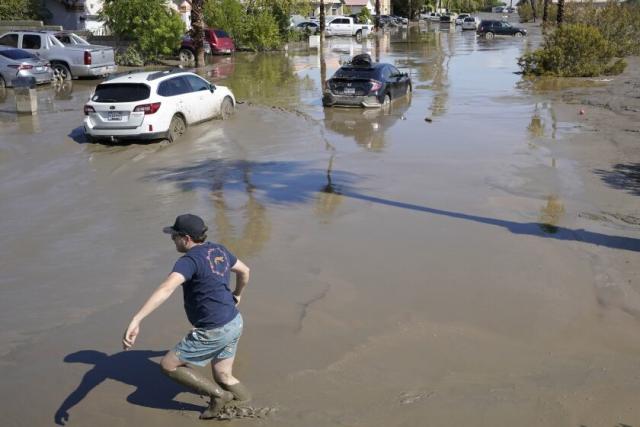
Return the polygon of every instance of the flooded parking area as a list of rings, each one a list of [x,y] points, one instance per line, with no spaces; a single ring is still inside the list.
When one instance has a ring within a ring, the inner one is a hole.
[[[208,402],[170,383],[160,373],[158,360],[188,329],[179,292],[144,322],[134,350],[121,352],[120,339],[129,317],[169,272],[178,255],[162,228],[186,211],[201,215],[209,225],[209,237],[226,245],[252,268],[252,279],[241,300],[245,326],[234,371],[255,393],[255,405],[278,409],[266,418],[233,420],[231,425],[304,426],[540,426],[607,426],[640,424],[637,332],[640,309],[640,203],[636,168],[640,155],[630,144],[637,133],[604,134],[592,120],[593,109],[582,115],[548,89],[521,79],[516,59],[541,41],[539,27],[531,27],[529,37],[484,39],[458,28],[420,23],[359,42],[350,38],[327,38],[322,50],[291,46],[287,51],[216,57],[199,73],[214,83],[230,87],[240,104],[231,120],[214,120],[190,127],[177,142],[90,144],[82,130],[83,108],[98,80],[84,80],[38,88],[39,114],[16,116],[13,91],[0,91],[0,271],[0,357],[3,424],[11,426],[59,425],[201,425],[198,415]],[[411,77],[413,92],[381,109],[323,108],[322,85],[346,60],[359,53],[393,64]],[[598,89],[603,82],[570,83]]]

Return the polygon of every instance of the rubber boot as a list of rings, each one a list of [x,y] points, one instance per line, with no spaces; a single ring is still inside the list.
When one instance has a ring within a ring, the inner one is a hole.
[[[211,401],[209,406],[200,416],[201,419],[207,419],[214,418],[222,410],[223,406],[234,398],[233,394],[220,388],[217,384],[199,374],[192,369],[183,366],[171,371],[162,370],[167,376],[178,383],[187,387],[201,394],[207,395],[211,397]]]
[[[222,383],[220,384],[222,388],[232,393],[235,401],[238,401],[238,403],[245,403],[250,401],[252,397],[248,389],[240,382],[231,385]]]

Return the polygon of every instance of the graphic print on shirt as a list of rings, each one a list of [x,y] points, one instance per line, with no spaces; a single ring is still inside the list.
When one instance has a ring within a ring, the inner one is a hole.
[[[210,248],[207,253],[207,259],[209,263],[212,273],[222,277],[226,274],[229,268],[229,263],[225,253],[222,249],[218,248]]]

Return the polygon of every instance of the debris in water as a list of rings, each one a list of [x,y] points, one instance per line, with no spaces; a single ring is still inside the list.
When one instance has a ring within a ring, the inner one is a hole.
[[[426,118],[424,120],[427,122],[431,123],[433,121],[432,118],[428,117],[424,117]]]

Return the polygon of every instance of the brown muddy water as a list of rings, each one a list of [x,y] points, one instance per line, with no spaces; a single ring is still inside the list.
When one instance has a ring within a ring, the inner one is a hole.
[[[615,147],[568,107],[557,104],[552,91],[534,89],[517,75],[516,58],[540,41],[537,28],[529,38],[478,39],[473,33],[417,25],[360,43],[346,38],[327,39],[323,62],[315,50],[291,48],[286,52],[215,58],[204,72],[215,83],[229,85],[242,103],[231,121],[213,121],[190,128],[185,138],[175,143],[104,145],[87,143],[81,129],[82,107],[97,81],[75,81],[57,91],[49,86],[38,90],[41,112],[33,117],[15,117],[12,91],[0,92],[0,269],[0,349],[2,425],[150,426],[203,425],[197,418],[207,401],[170,383],[159,372],[158,359],[188,329],[179,292],[144,322],[135,349],[122,353],[119,340],[130,316],[169,271],[178,255],[161,229],[182,212],[201,214],[210,225],[210,237],[227,245],[252,267],[252,279],[241,305],[246,324],[234,372],[255,392],[254,406],[278,408],[267,418],[234,420],[229,425],[302,426],[607,426],[640,424],[640,341],[638,337],[640,228],[632,220],[640,211],[637,179],[615,180]],[[411,74],[415,88],[411,98],[394,101],[389,111],[322,109],[321,81],[331,76],[345,58],[363,51]],[[580,151],[583,143],[606,145],[592,156]]]

